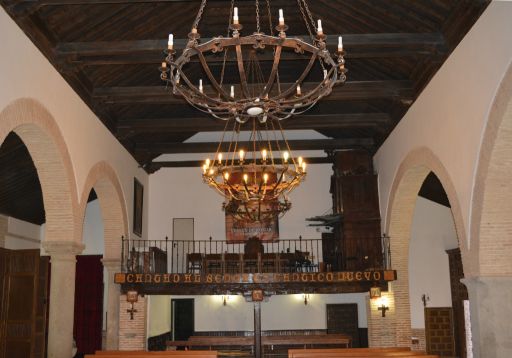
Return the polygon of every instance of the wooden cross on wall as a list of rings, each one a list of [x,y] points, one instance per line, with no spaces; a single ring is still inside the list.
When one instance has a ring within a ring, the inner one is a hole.
[[[136,311],[138,310],[134,309],[134,305],[132,302],[130,310],[129,308],[128,310],[127,308],[127,311],[130,315],[130,320],[133,320],[134,318],[134,313],[138,312]]]
[[[389,310],[389,307],[388,307],[383,304],[379,307],[378,306],[378,310],[381,311],[382,311],[382,317],[385,317],[386,311]]]

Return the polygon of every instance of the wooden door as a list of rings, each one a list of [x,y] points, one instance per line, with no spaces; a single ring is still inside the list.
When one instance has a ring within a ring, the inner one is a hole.
[[[453,323],[453,311],[451,307],[425,307],[425,322],[426,342],[426,346],[428,354],[436,354],[440,356],[448,356],[452,357],[455,356],[454,328]]]
[[[47,303],[46,298],[47,276],[47,261],[39,259],[40,250],[15,250],[2,253],[5,259],[3,286],[3,306],[1,310],[2,330],[0,345],[0,358],[43,358],[45,349],[45,336]]]
[[[187,340],[190,336],[194,334],[195,329],[194,322],[194,299],[172,299],[171,302],[172,340]]]
[[[352,347],[360,347],[360,341],[358,323],[358,317],[357,304],[326,304],[327,320],[327,330],[329,334],[345,334],[352,337]]]

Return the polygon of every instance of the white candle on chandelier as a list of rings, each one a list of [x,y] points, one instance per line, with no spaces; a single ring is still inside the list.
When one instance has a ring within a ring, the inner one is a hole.
[[[168,41],[168,49],[171,50],[173,49],[174,42],[173,39],[173,34],[171,34],[173,33],[169,34]]]
[[[244,154],[245,154],[244,150],[240,150],[239,153],[239,157],[240,161],[243,161],[244,159]]]
[[[305,172],[306,172],[306,162],[302,162],[302,171]]]
[[[261,151],[263,161],[266,161],[267,157],[267,150],[265,149],[263,149],[262,152]]]
[[[218,156],[218,160],[220,164],[222,161],[222,153],[219,153]]]
[[[233,98],[235,97],[235,94],[234,87],[232,84],[230,92],[230,97]]]
[[[210,158],[206,159],[205,163],[206,167],[209,167],[210,165],[210,159],[208,159]]]
[[[301,94],[301,89],[300,85],[297,85],[296,90],[297,97],[298,96],[302,95]]]
[[[302,157],[298,157],[298,162],[299,166],[301,166],[303,162],[303,158]]]
[[[224,179],[227,181],[228,180],[230,175],[229,172],[225,172],[224,175]]]
[[[319,34],[323,34],[322,22],[321,19],[318,19],[317,33]]]
[[[205,163],[202,168],[203,170],[203,174],[206,174],[207,170],[207,166]]]
[[[284,16],[283,9],[279,9],[279,25],[284,25]]]
[[[338,50],[339,52],[343,51],[343,45],[342,36],[339,36],[338,39]]]
[[[289,157],[289,154],[286,150],[283,154],[283,158],[284,162],[287,162]]]
[[[264,183],[266,184],[268,180],[268,173],[264,173],[263,178]]]
[[[203,92],[203,82],[201,78],[199,81],[199,90],[202,94]]]
[[[234,7],[233,19],[233,23],[236,24],[240,23],[239,22],[238,9],[238,7]]]
[[[248,180],[248,174],[244,174],[243,177],[244,182],[247,184]]]

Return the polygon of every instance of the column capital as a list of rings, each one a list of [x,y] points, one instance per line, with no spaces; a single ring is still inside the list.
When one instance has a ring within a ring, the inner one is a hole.
[[[52,260],[57,259],[65,260],[68,259],[74,259],[76,255],[80,254],[84,250],[85,246],[83,244],[70,241],[43,241],[42,245],[46,252],[50,255]]]
[[[120,272],[121,270],[121,260],[119,259],[114,259],[104,258],[100,261],[102,261],[103,265],[108,271],[113,272]]]

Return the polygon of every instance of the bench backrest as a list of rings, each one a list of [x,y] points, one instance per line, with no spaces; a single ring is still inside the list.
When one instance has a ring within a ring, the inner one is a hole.
[[[409,348],[399,347],[393,347],[391,348],[357,348],[335,349],[289,349],[288,354],[289,358],[310,358],[315,357],[332,358],[336,357],[343,358],[348,358],[363,357],[368,358],[391,357],[403,357],[401,358],[418,357],[424,358],[429,357],[438,357],[436,356],[428,356],[423,352],[412,352]]]
[[[104,358],[117,358],[129,356],[131,358],[139,358],[156,357],[154,356],[163,357],[181,358],[183,357],[206,358],[214,358],[218,357],[217,351],[203,350],[191,350],[189,351],[152,351],[148,352],[144,351],[97,351],[95,355],[86,355],[85,358],[95,358],[99,357]]]

